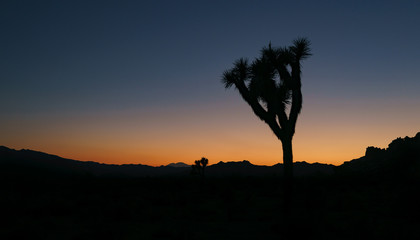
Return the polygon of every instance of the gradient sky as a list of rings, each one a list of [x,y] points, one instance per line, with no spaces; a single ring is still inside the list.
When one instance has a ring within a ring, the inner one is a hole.
[[[222,161],[240,161],[246,159],[255,164],[272,165],[282,161],[281,145],[269,128],[255,116],[236,90],[225,90],[220,81],[223,71],[231,67],[233,62],[240,57],[255,58],[262,47],[271,41],[273,46],[288,46],[296,37],[303,36],[311,39],[313,56],[303,63],[303,89],[304,103],[294,139],[294,160],[338,164],[362,156],[367,146],[387,147],[388,142],[397,137],[414,136],[420,129],[420,4],[415,1],[160,1],[0,1],[0,145],[18,149],[24,148],[42,151],[68,158],[120,164],[125,163],[138,163],[156,166],[181,161],[189,164],[205,155],[212,164]]]

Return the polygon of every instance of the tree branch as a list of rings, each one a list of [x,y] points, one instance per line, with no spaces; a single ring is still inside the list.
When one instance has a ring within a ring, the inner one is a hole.
[[[287,132],[293,136],[295,131],[296,124],[298,117],[299,114],[302,108],[302,97],[301,86],[300,69],[300,65],[299,61],[298,61],[293,64],[292,65],[292,97],[292,102],[291,109],[289,117],[288,130]]]
[[[254,97],[251,95],[249,90],[242,79],[238,79],[235,83],[236,86],[244,100],[250,105],[254,113],[263,121],[267,123],[274,133],[280,140],[282,139],[284,134],[281,128],[277,123],[275,118],[276,114],[270,114],[261,106],[256,97]]]

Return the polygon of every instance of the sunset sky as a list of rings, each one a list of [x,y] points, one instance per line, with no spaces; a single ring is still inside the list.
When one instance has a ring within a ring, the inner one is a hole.
[[[225,90],[220,80],[223,71],[231,67],[233,62],[240,57],[254,58],[258,56],[260,49],[271,41],[273,46],[288,46],[297,36],[310,38],[313,56],[303,62],[302,88],[304,101],[294,140],[294,161],[340,164],[363,155],[367,146],[387,147],[388,143],[397,137],[414,136],[420,129],[420,5],[418,1],[156,1],[1,1],[0,9],[0,145],[16,149],[33,149],[73,159],[117,164],[136,163],[158,166],[181,161],[189,164],[204,156],[212,164],[222,161],[241,161],[245,159],[259,165],[272,165],[282,161],[282,146],[266,124],[259,120],[235,89]]]

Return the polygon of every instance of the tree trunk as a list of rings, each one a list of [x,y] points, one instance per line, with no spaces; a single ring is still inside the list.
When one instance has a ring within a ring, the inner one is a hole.
[[[292,138],[284,138],[283,140],[282,138],[283,156],[284,178],[284,206],[285,221],[290,223],[291,219],[292,198],[293,186],[293,161],[292,142]]]
[[[292,144],[292,140],[290,139],[284,139],[282,142],[283,151],[283,155],[284,173],[285,180],[292,181],[293,177],[293,159]]]

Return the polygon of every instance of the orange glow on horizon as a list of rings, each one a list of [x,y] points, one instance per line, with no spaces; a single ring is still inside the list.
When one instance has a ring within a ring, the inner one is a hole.
[[[202,157],[208,158],[210,165],[222,161],[238,161],[247,160],[256,165],[272,165],[282,162],[282,152],[281,143],[264,123],[258,120],[250,111],[245,104],[233,106],[221,113],[210,109],[207,115],[194,114],[201,109],[166,109],[137,111],[125,111],[109,113],[87,113],[76,117],[59,115],[19,116],[4,125],[9,127],[3,130],[0,144],[15,149],[30,149],[77,160],[114,164],[143,164],[153,166],[165,165],[176,162],[183,162],[189,164]],[[415,136],[420,113],[410,111],[408,115],[394,113],[391,119],[387,111],[364,105],[363,111],[357,112],[356,107],[349,106],[344,110],[324,104],[322,108],[306,107],[298,122],[297,131],[293,140],[294,161],[300,161],[326,163],[337,165],[364,155],[366,147],[373,146],[384,148],[396,137]],[[172,116],[171,121],[166,120],[166,116]],[[399,111],[407,111],[399,107]]]

